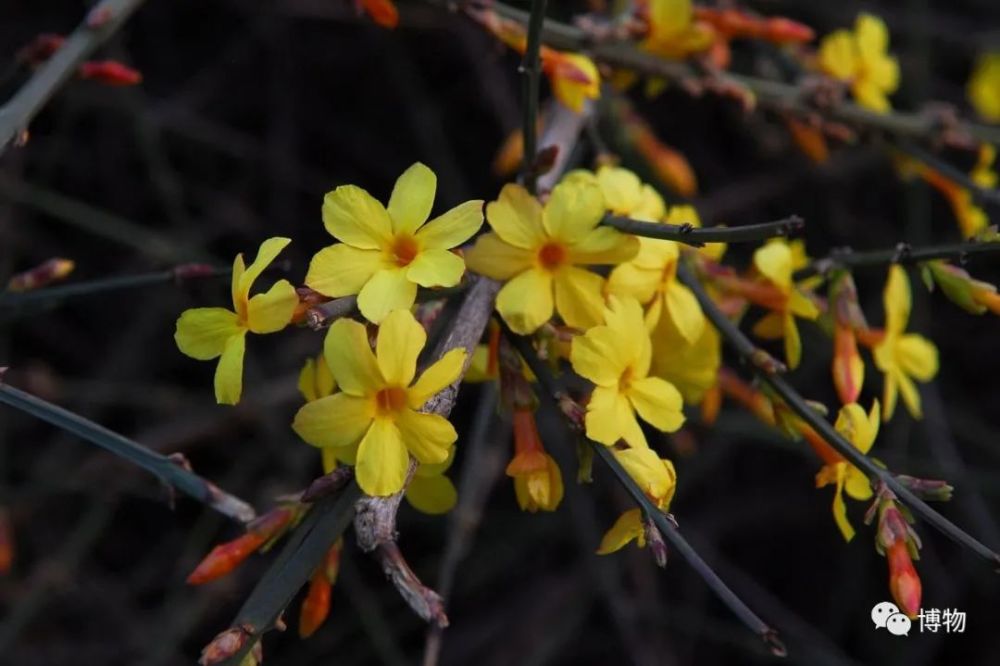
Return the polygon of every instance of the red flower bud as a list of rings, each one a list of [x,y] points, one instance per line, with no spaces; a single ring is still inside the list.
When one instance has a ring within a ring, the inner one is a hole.
[[[143,80],[140,72],[117,61],[108,60],[106,61],[89,61],[82,64],[79,69],[79,76],[84,79],[92,80],[109,86],[129,86],[138,84]]]
[[[886,551],[889,570],[889,585],[892,596],[903,613],[912,619],[916,617],[920,608],[922,589],[921,581],[913,565],[906,540],[897,540]]]
[[[321,565],[314,573],[310,581],[307,597],[303,600],[300,611],[299,628],[299,637],[304,638],[309,637],[321,626],[328,616],[330,608],[331,594],[331,584],[326,574],[325,567]]]
[[[213,581],[231,572],[263,545],[280,534],[290,522],[294,514],[291,508],[279,508],[271,511],[252,522],[248,527],[247,533],[233,540],[217,546],[203,559],[185,581],[192,585],[198,585]]]

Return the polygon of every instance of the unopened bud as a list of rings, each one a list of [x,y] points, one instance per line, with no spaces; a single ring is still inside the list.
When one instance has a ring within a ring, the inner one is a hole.
[[[896,541],[886,550],[889,572],[889,586],[892,595],[902,612],[911,618],[915,618],[919,612],[922,593],[922,584],[913,564],[909,549],[905,541]]]
[[[74,270],[75,264],[72,260],[63,258],[52,258],[35,267],[12,276],[8,283],[7,290],[11,292],[25,292],[41,288],[65,278]]]
[[[82,64],[79,69],[80,78],[92,80],[105,85],[114,86],[131,86],[142,82],[142,74],[137,70],[117,61],[107,60],[105,61],[89,61]]]
[[[203,649],[198,663],[202,666],[212,666],[223,662],[235,656],[240,652],[251,637],[249,633],[241,627],[233,627],[220,633]]]

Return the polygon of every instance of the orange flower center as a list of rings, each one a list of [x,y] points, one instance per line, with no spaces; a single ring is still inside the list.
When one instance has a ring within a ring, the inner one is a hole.
[[[633,368],[630,366],[625,368],[619,380],[619,391],[624,393],[630,389],[634,376]]]
[[[407,397],[406,390],[401,387],[388,387],[377,391],[375,398],[377,411],[381,415],[389,415],[397,413],[403,409],[407,403]]]
[[[402,235],[395,238],[392,247],[393,258],[398,266],[403,267],[407,266],[415,259],[419,252],[419,247],[415,238],[408,235]]]
[[[539,249],[537,257],[542,267],[548,270],[555,270],[565,263],[567,256],[566,248],[562,244],[555,242],[548,242]]]

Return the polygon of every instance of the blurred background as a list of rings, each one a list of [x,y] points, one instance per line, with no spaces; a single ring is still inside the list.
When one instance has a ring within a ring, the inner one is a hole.
[[[140,69],[142,85],[116,89],[81,80],[68,84],[31,126],[29,143],[0,157],[0,281],[56,255],[75,260],[74,281],[141,273],[195,260],[226,264],[270,235],[293,237],[282,268],[300,285],[312,253],[331,242],[319,219],[322,196],[338,184],[355,183],[385,201],[398,174],[418,160],[438,173],[437,213],[469,198],[493,199],[504,181],[490,167],[502,139],[519,126],[518,57],[466,19],[419,2],[400,2],[401,26],[389,32],[358,16],[347,0],[203,0],[146,3],[100,53]],[[13,532],[14,565],[0,580],[0,663],[28,666],[83,664],[162,666],[195,663],[201,647],[228,624],[271,558],[258,555],[226,579],[193,589],[183,579],[215,543],[237,536],[237,527],[182,496],[171,510],[166,491],[151,476],[29,417],[2,407],[0,414],[0,497]],[[551,414],[539,417],[547,449],[562,462],[568,494],[554,514],[522,514],[503,468],[512,452],[508,426],[499,418],[484,432],[471,432],[475,414],[491,412],[489,388],[465,387],[453,417],[460,434],[453,479],[479,487],[488,499],[456,576],[441,664],[737,664],[778,662],[733,618],[679,556],[660,572],[647,551],[630,547],[609,558],[593,555],[601,536],[630,501],[601,469],[592,486],[575,486],[575,441]],[[845,545],[830,515],[832,488],[814,489],[818,461],[806,446],[788,441],[730,404],[710,430],[693,415],[683,433],[654,441],[675,463],[680,481],[672,509],[688,539],[747,603],[782,634],[794,664],[987,664],[1000,650],[995,624],[1000,581],[989,567],[920,522],[924,606],[967,612],[966,632],[892,636],[871,626],[870,608],[888,597],[886,561],[874,551],[872,530],[861,526],[862,505],[850,503],[858,538]],[[6,380],[165,453],[182,452],[198,472],[265,511],[279,494],[297,491],[320,472],[315,450],[298,441],[288,424],[300,403],[295,380],[303,362],[320,349],[321,335],[303,328],[250,339],[242,404],[234,409],[214,404],[211,365],[182,356],[173,342],[174,322],[183,308],[228,304],[228,283],[222,279],[120,291],[27,310],[0,311],[0,366],[10,365]],[[652,100],[634,90],[628,95],[662,140],[685,154],[700,180],[695,204],[706,224],[736,225],[801,214],[812,257],[841,246],[869,249],[960,240],[951,209],[935,191],[897,176],[890,154],[876,141],[835,149],[827,163],[813,164],[796,149],[783,125],[766,112],[745,116],[732,102],[670,90]],[[913,329],[931,336],[941,351],[941,372],[923,391],[925,419],[916,423],[902,411],[883,431],[872,453],[900,473],[950,480],[957,492],[943,513],[994,548],[1000,547],[1000,458],[997,413],[1000,404],[999,320],[969,315],[923,287],[913,271]],[[903,75],[895,107],[914,110],[933,98],[968,110],[963,91],[977,53],[1000,46],[1000,8],[990,0],[818,3],[782,0],[749,3],[763,13],[788,15],[824,33],[851,25],[858,11],[872,11],[887,20]],[[266,664],[419,664],[427,629],[349,538],[329,620],[311,639],[300,641],[293,630],[265,638]],[[7,99],[29,74],[14,67],[15,53],[41,32],[70,33],[87,9],[79,0],[0,2],[0,98]],[[419,575],[432,587],[457,522],[424,516],[403,504],[399,544]],[[835,409],[828,339],[815,327],[803,326],[804,361],[791,379],[805,395]],[[855,274],[869,321],[880,324],[883,268]],[[643,172],[605,118],[600,131],[631,167]],[[998,283],[1000,266],[987,258],[969,264],[973,276]],[[880,383],[871,364],[862,404],[880,395]],[[588,3],[557,2],[551,13],[566,18]],[[726,261],[744,268],[752,248],[733,248]],[[753,71],[754,55],[737,52],[737,65]]]

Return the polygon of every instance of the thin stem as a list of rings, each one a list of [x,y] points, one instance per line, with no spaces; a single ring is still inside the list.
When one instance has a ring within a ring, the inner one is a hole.
[[[694,293],[706,316],[724,338],[748,361],[759,378],[770,386],[795,413],[825,439],[835,451],[860,470],[870,479],[881,482],[899,498],[910,510],[947,536],[995,565],[1000,565],[1000,556],[926,504],[898,481],[892,471],[879,466],[838,433],[834,427],[818,412],[778,373],[768,370],[768,365],[754,360],[763,354],[716,305],[686,265],[679,265],[677,276]]]
[[[624,469],[608,447],[587,438],[588,443],[606,465],[610,468],[616,479],[625,489],[648,518],[652,520],[660,532],[702,578],[709,587],[743,624],[763,639],[775,655],[784,656],[786,651],[775,630],[758,617],[724,582],[683,537],[675,524],[660,510],[655,506]],[[567,392],[549,368],[538,356],[527,337],[515,335],[501,319],[500,324],[506,336],[524,359],[549,397],[558,405],[571,400]],[[577,429],[579,424],[570,424]]]
[[[526,187],[530,192],[535,193],[537,176],[534,172],[534,163],[537,153],[537,122],[539,103],[539,83],[541,64],[540,58],[541,34],[546,10],[547,0],[533,0],[527,28],[526,47],[521,68],[523,79],[522,118],[523,146],[523,168]]]
[[[827,257],[815,261],[795,274],[796,280],[818,274],[824,274],[835,268],[851,269],[860,267],[883,266],[894,263],[911,264],[933,260],[949,260],[965,263],[969,257],[984,254],[1000,253],[1000,242],[983,242],[972,241],[963,243],[945,244],[914,249],[908,243],[899,243],[893,249],[862,252],[856,252],[849,248],[836,249]]]
[[[86,18],[66,40],[62,46],[0,110],[0,155],[14,139],[22,132],[45,105],[68,80],[74,76],[80,64],[105,41],[121,28],[129,17],[146,0],[105,0],[90,10]]]
[[[777,221],[734,227],[720,227],[698,228],[688,224],[678,225],[648,222],[613,216],[607,216],[602,221],[603,225],[612,227],[622,232],[644,237],[671,240],[698,247],[710,242],[754,242],[776,237],[789,237],[804,228],[804,220],[796,214]]]
[[[357,295],[340,297],[315,306],[307,311],[305,320],[307,325],[314,330],[321,330],[327,328],[337,319],[351,315],[357,311]],[[470,286],[470,281],[466,280],[454,287],[429,289],[421,288],[417,292],[416,302],[420,303],[447,298],[466,292]]]
[[[153,451],[121,435],[58,406],[9,386],[0,383],[0,402],[20,410],[76,435],[152,473],[165,483],[214,509],[225,516],[245,523],[256,517],[252,506],[240,499],[223,491],[212,483],[187,469],[184,463]]]
[[[11,308],[42,303],[49,304],[80,296],[85,296],[154,285],[196,278],[211,278],[231,275],[231,268],[216,267],[203,264],[185,264],[168,270],[136,275],[123,276],[64,285],[23,292],[0,292],[0,309]]]

